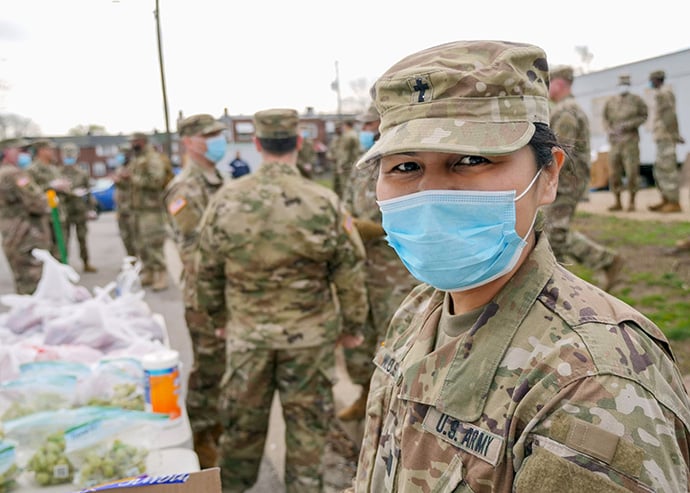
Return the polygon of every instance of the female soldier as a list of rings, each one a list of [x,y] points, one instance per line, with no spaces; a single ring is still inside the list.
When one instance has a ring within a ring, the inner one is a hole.
[[[413,491],[466,492],[687,491],[689,402],[667,341],[656,325],[632,308],[570,273],[556,262],[540,226],[538,208],[554,201],[564,152],[548,125],[548,67],[544,51],[532,45],[492,41],[461,41],[434,47],[404,58],[387,71],[371,90],[382,119],[380,140],[360,159],[358,166],[379,165],[377,195],[388,240],[413,275],[423,282],[401,305],[376,356],[355,486],[356,492]]]

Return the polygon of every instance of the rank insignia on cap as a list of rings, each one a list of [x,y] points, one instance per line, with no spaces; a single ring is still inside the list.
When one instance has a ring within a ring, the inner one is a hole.
[[[413,99],[419,103],[426,102],[431,100],[431,93],[426,91],[432,89],[427,78],[422,76],[418,76],[410,81],[410,85],[413,92]]]
[[[181,197],[179,197],[169,204],[168,209],[169,213],[174,216],[178,214],[187,204],[187,202],[185,198]]]
[[[28,177],[24,176],[19,178],[18,178],[16,182],[17,186],[21,188],[25,187],[29,182],[30,180]]]
[[[343,220],[343,227],[348,234],[352,234],[353,226],[353,219],[351,215],[350,214],[346,214]]]

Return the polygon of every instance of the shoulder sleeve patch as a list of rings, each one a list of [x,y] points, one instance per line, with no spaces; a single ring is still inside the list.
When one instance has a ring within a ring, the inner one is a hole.
[[[353,230],[354,224],[352,216],[348,213],[346,213],[343,219],[343,223],[342,223],[344,230],[348,233],[346,234],[351,235]]]
[[[29,184],[30,180],[27,176],[22,176],[16,180],[16,183],[18,187],[22,188]]]
[[[170,214],[174,216],[178,214],[187,204],[186,199],[182,197],[178,197],[171,202],[168,206],[168,210]]]

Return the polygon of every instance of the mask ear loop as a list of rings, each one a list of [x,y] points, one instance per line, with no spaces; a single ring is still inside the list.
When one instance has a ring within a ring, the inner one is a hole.
[[[532,187],[542,172],[542,168],[540,168],[531,181],[526,189],[518,196],[514,200],[515,203],[522,198]],[[524,238],[520,238],[524,241],[529,237],[534,227],[537,217],[537,213],[535,213],[529,229],[528,230]]]

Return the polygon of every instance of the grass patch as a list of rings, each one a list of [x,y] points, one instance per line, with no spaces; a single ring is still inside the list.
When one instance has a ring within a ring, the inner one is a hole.
[[[634,307],[657,324],[670,340],[690,340],[690,253],[671,253],[672,248],[676,242],[690,237],[690,222],[644,221],[578,212],[572,226],[598,243],[621,254],[625,261],[620,283],[612,290],[612,294]],[[601,284],[601,273],[592,271],[581,265],[574,264],[565,266],[577,275],[595,284]]]

